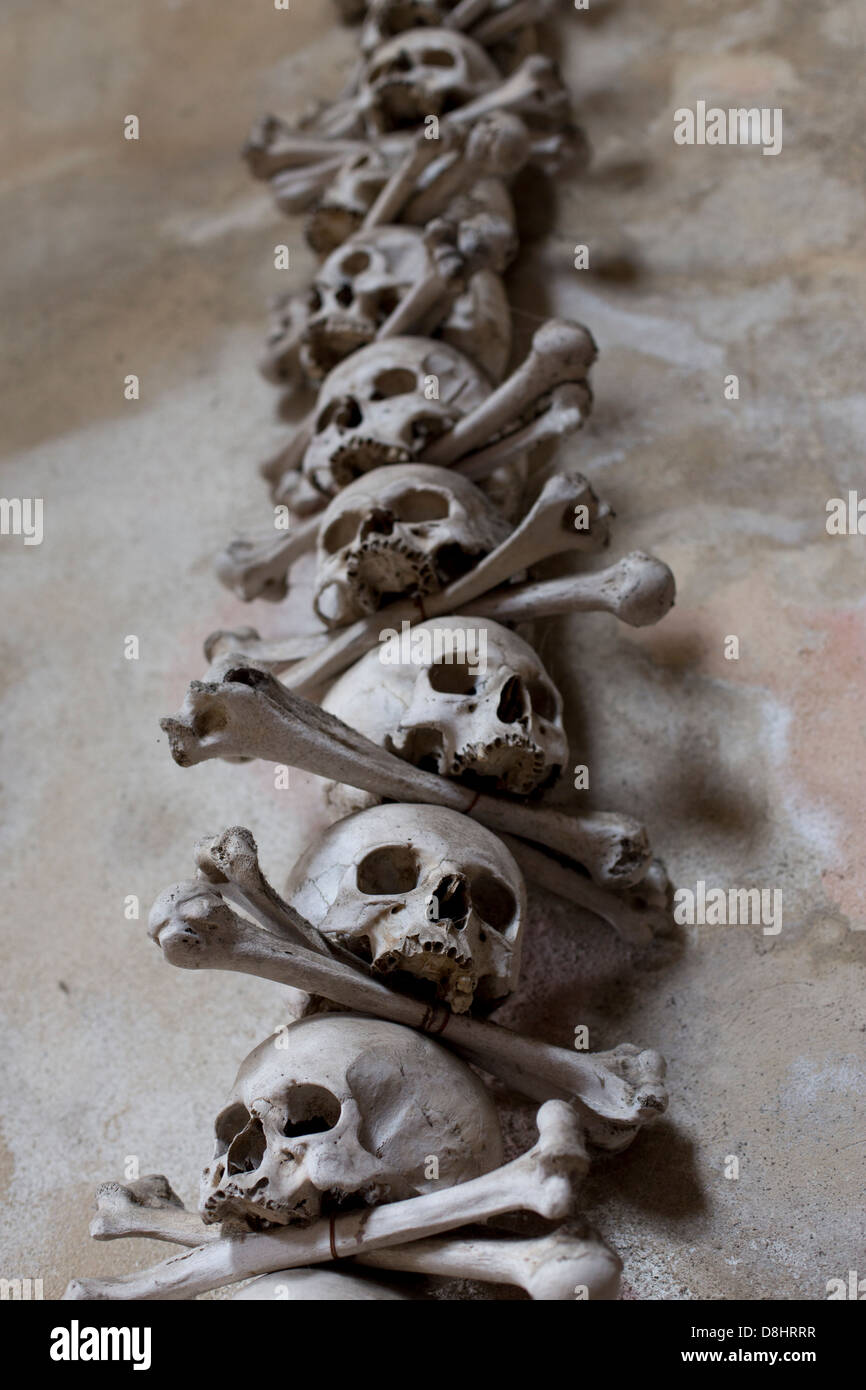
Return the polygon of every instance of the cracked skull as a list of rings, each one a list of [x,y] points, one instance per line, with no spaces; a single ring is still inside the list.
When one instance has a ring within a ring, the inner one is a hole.
[[[261,1043],[242,1063],[230,1099],[215,1120],[215,1152],[202,1177],[200,1211],[205,1223],[240,1217],[255,1228],[267,1223],[305,1225],[342,1207],[400,1200],[472,1179],[502,1163],[501,1138],[495,1107],[483,1085],[464,1063],[425,1035],[394,1023],[343,1014],[325,1014],[296,1021]],[[438,1182],[429,1178],[431,1156],[438,1161]]]
[[[562,720],[562,699],[533,648],[517,634],[488,619],[444,615],[416,625],[402,634],[383,632],[380,647],[368,653],[336,681],[321,704],[374,742],[421,768],[459,779],[483,790],[525,795],[555,782],[569,752]]]
[[[384,601],[436,592],[468,571],[478,559],[492,551],[509,533],[510,528],[479,489],[461,474],[433,466],[414,464],[374,470],[348,486],[333,499],[323,515],[319,531],[314,608],[327,626],[336,628],[377,610]]]
[[[491,393],[487,379],[464,355],[447,344],[422,337],[396,337],[368,344],[337,365],[324,380],[318,395],[313,436],[304,454],[303,473],[318,491],[330,497],[363,474],[381,466],[415,461],[429,444]]]
[[[431,115],[441,117],[471,101],[501,81],[498,70],[480,44],[454,29],[420,28],[404,32],[381,45],[370,58],[361,81],[362,101],[374,127],[381,133],[416,127]]]
[[[356,813],[333,825],[301,856],[290,877],[286,893],[296,909],[328,937],[370,962],[378,973],[403,972],[425,983],[456,1012],[465,1012],[474,1002],[500,1000],[517,985],[526,901],[523,879],[511,854],[493,832],[457,812],[436,806],[387,804]]]

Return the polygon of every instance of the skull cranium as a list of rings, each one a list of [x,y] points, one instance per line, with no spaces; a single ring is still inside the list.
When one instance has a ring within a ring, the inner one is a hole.
[[[326,259],[315,275],[308,302],[309,316],[301,347],[301,363],[310,380],[319,380],[348,354],[373,341],[378,330],[412,287],[431,276],[434,266],[421,229],[399,226],[382,226],[356,233]]]
[[[569,752],[562,720],[562,699],[533,648],[518,635],[491,620],[464,616],[438,617],[416,625],[403,634],[383,632],[380,648],[369,652],[334,683],[321,704],[374,742],[421,768],[460,779],[481,789],[526,795],[556,781]]]
[[[302,1018],[261,1043],[242,1063],[230,1098],[215,1120],[215,1155],[203,1174],[199,1209],[206,1223],[241,1217],[254,1227],[266,1223],[307,1225],[323,1213],[343,1207],[399,1200],[476,1177],[501,1163],[501,1138],[495,1107],[482,1084],[466,1065],[427,1036],[397,1024],[354,1015],[330,1014]],[[429,1156],[438,1159],[438,1183],[426,1177]]]
[[[474,1002],[499,1000],[516,986],[526,903],[524,882],[512,855],[491,831],[457,812],[437,806],[387,804],[367,809],[335,823],[300,857],[288,881],[287,895],[297,910],[330,938],[371,962],[378,973],[400,972],[428,984],[456,1012],[465,1012]]]
[[[477,486],[456,472],[422,464],[388,466],[364,475],[337,494],[324,513],[319,529],[314,608],[325,625],[338,627],[377,610],[384,601],[436,592],[466,572],[481,557],[493,550],[511,530]]]
[[[304,454],[303,473],[316,490],[330,497],[363,474],[381,466],[415,461],[431,441],[447,431],[460,416],[471,410],[491,393],[487,379],[462,353],[442,342],[420,337],[396,337],[368,344],[343,361],[325,378],[318,395],[313,436]]]
[[[364,107],[375,130],[389,132],[419,126],[427,116],[442,116],[469,102],[501,81],[498,69],[479,44],[456,30],[437,28],[419,28],[402,33],[381,45],[370,58],[361,79],[361,94]]]

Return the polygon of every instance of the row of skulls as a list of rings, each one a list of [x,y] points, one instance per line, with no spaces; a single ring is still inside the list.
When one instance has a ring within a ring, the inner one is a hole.
[[[436,461],[436,446],[495,395],[511,353],[510,315],[501,277],[518,248],[511,184],[525,166],[572,158],[581,146],[556,69],[536,52],[534,23],[550,6],[510,0],[337,0],[346,21],[360,20],[361,61],[348,94],[294,128],[270,116],[257,124],[244,152],[254,174],[269,181],[281,208],[307,212],[306,239],[322,260],[307,294],[284,296],[276,305],[262,370],[277,383],[318,393],[284,458],[268,470],[275,498],[316,517],[313,607],[325,630],[334,636],[399,600],[439,593],[493,552],[519,520],[527,457],[511,450],[505,468],[478,471],[479,482]],[[316,1009],[251,1052],[216,1123],[214,1154],[201,1183],[202,1218],[251,1228],[308,1223],[346,1206],[392,1202],[472,1179],[501,1163],[502,1137],[494,1099],[473,1071],[436,1040],[391,1022]],[[438,1001],[456,1014],[486,1014],[517,986],[528,899],[520,870],[506,844],[482,825],[442,806],[389,804],[334,784],[328,794],[338,819],[308,847],[291,871],[285,897],[330,946],[399,989]],[[322,708],[400,759],[477,789],[523,799],[553,785],[568,760],[562,697],[532,646],[513,630],[487,619],[444,615],[412,627],[429,644],[387,663],[372,649],[321,694]],[[156,901],[150,921],[156,936],[196,894],[173,890]],[[524,402],[510,426],[524,430],[551,401],[542,389],[532,410]],[[472,639],[461,654],[436,652],[442,635]],[[431,1151],[438,1158],[435,1180],[425,1170]]]
[[[502,85],[493,56],[465,31],[440,27],[455,4],[370,0],[362,23],[362,62],[354,93],[336,115],[311,117],[308,129],[327,129],[333,142],[373,141],[346,154],[324,187],[305,187],[307,240],[323,258],[308,293],[276,300],[262,371],[275,384],[316,386],[311,435],[300,462],[301,477],[326,504],[317,531],[313,605],[320,622],[334,632],[402,597],[435,594],[495,549],[512,528],[486,490],[456,471],[418,462],[425,448],[481,403],[503,375],[511,350],[510,312],[500,276],[518,249],[510,183],[532,156],[533,140],[563,121],[563,94],[546,62],[543,75],[555,96],[547,111],[492,102],[472,122],[446,119]],[[359,1196],[371,1204],[432,1190],[422,1170],[432,1146],[440,1157],[439,1180],[455,1184],[492,1167],[502,1158],[499,1122],[493,1100],[468,1069],[434,1043],[388,1024],[329,1015],[291,1025],[288,1051],[267,1040],[248,1057],[216,1125],[215,1154],[203,1177],[201,1209],[206,1221],[242,1217],[249,1223],[311,1221],[326,1207]],[[333,783],[327,795],[337,821],[305,850],[290,875],[285,896],[334,945],[349,951],[399,987],[428,991],[455,1012],[490,1010],[517,986],[526,907],[524,879],[509,849],[488,829],[440,806],[376,804],[376,797]],[[567,759],[562,698],[534,649],[519,634],[494,622],[447,615],[415,626],[415,634],[484,633],[484,651],[437,659],[432,641],[426,656],[383,662],[377,649],[352,666],[323,696],[323,707],[380,745],[424,769],[521,797],[554,783]],[[269,178],[279,204],[297,212],[292,163],[306,152],[281,123],[269,117],[257,126],[245,150],[253,172]],[[389,222],[369,215],[397,170],[417,156],[405,135],[431,114],[443,119],[437,153],[388,205]],[[434,276],[447,252],[454,262],[438,294],[411,326],[414,336],[377,337],[414,289]],[[512,68],[533,49],[533,35],[524,23],[493,50]],[[508,0],[498,0],[487,13],[505,15]],[[414,1114],[422,1072],[423,1115]],[[438,382],[435,399],[424,394],[430,378]],[[364,6],[340,5],[352,19]]]
[[[276,385],[316,387],[311,433],[291,502],[317,494],[326,503],[317,532],[313,606],[321,622],[333,632],[401,597],[435,594],[496,548],[512,528],[490,492],[456,471],[418,462],[427,447],[482,402],[502,378],[511,352],[511,316],[501,277],[519,247],[510,183],[568,125],[564,92],[547,60],[536,59],[537,82],[514,103],[493,54],[512,72],[534,49],[533,31],[523,23],[488,52],[470,33],[441,26],[456,5],[445,0],[369,0],[362,28],[363,59],[353,92],[337,110],[310,116],[307,131],[325,130],[336,151],[325,184],[297,183],[296,160],[307,166],[314,148],[271,116],[257,125],[244,151],[253,172],[269,180],[278,203],[290,212],[306,207],[306,240],[323,258],[308,292],[276,300],[262,370]],[[243,1216],[249,1223],[313,1220],[326,1204],[360,1194],[370,1203],[429,1191],[422,1160],[432,1146],[446,1158],[445,1182],[456,1183],[494,1166],[501,1154],[499,1123],[491,1098],[464,1066],[427,1039],[400,1037],[392,1069],[380,1032],[395,1026],[328,1015],[292,1025],[288,1052],[266,1041],[245,1062],[217,1125],[214,1157],[203,1178],[201,1209],[207,1221]],[[337,821],[306,850],[290,873],[286,896],[308,922],[400,987],[425,989],[455,1012],[489,1011],[517,986],[526,910],[524,879],[510,851],[489,829],[441,807],[385,804],[341,784],[327,792]],[[532,646],[515,632],[489,620],[447,616],[416,625],[415,633],[484,632],[484,659],[436,659],[435,649],[385,664],[373,649],[329,688],[322,706],[380,745],[422,768],[508,794],[527,796],[555,782],[568,757],[561,696]],[[410,327],[414,336],[378,337],[412,291],[437,274],[442,288]],[[433,159],[414,133],[429,115],[441,121]],[[390,181],[399,188],[382,222],[375,207]],[[424,1072],[422,1126],[412,1113],[420,1068]],[[415,161],[421,172],[400,187],[400,170]],[[490,97],[477,116],[464,123],[459,112]],[[487,17],[508,12],[509,0],[496,0]],[[423,389],[432,377],[438,385],[433,399]],[[378,1043],[373,1065],[366,1035]],[[287,495],[283,476],[274,496]]]

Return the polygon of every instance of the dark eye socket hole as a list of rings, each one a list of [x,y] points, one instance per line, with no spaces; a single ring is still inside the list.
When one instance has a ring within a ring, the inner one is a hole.
[[[471,554],[456,542],[450,542],[438,548],[435,554],[434,561],[438,577],[443,586],[463,576],[473,567],[477,556]]]
[[[468,696],[476,693],[476,678],[467,663],[456,662],[431,665],[428,675],[431,687],[439,693]]]
[[[405,368],[392,368],[379,373],[375,379],[373,386],[372,399],[381,399],[410,393],[416,389],[416,380],[415,373]]]
[[[421,523],[444,519],[449,513],[449,503],[447,495],[430,489],[413,489],[397,497],[392,503],[391,507],[398,520],[405,523]]]
[[[419,866],[416,856],[409,846],[382,846],[369,852],[359,864],[356,873],[357,888],[361,893],[372,895],[405,894],[415,888],[419,878]]]
[[[483,919],[492,929],[502,932],[506,930],[514,920],[517,908],[517,903],[510,889],[486,870],[481,870],[471,881],[471,897],[474,908]]]
[[[377,307],[379,312],[382,316],[388,318],[401,301],[401,296],[399,292],[396,288],[390,287],[381,291],[378,296],[377,303]]]
[[[343,283],[335,293],[335,300],[343,307],[348,307],[354,301],[354,292],[348,283]]]
[[[343,274],[347,276],[353,276],[359,274],[368,268],[370,261],[370,255],[365,251],[360,249],[350,252],[341,262],[340,269]]]
[[[400,50],[397,54],[384,60],[371,69],[367,81],[374,83],[381,79],[389,76],[393,73],[411,70],[412,62],[410,57],[405,50]]]
[[[557,702],[555,694],[551,687],[541,680],[535,680],[529,684],[529,695],[534,713],[544,720],[553,721],[557,715]]]
[[[413,420],[411,427],[413,442],[423,444],[431,442],[440,436],[450,427],[449,422],[445,417],[430,415],[420,415]]]
[[[325,1088],[314,1084],[304,1084],[292,1088],[289,1094],[288,1116],[281,1132],[288,1137],[296,1137],[326,1132],[334,1128],[340,1117],[341,1105],[336,1096]]]
[[[424,49],[421,55],[422,61],[426,66],[445,68],[450,68],[455,66],[455,57],[449,50],[445,49],[431,48]]]
[[[359,525],[359,517],[351,512],[344,512],[333,520],[325,531],[321,539],[322,546],[326,553],[330,555],[334,554],[352,542],[357,534]]]
[[[321,296],[317,289],[312,288],[307,299],[307,306],[309,311],[314,312],[320,309],[322,304]]]
[[[215,1124],[215,1136],[219,1155],[225,1153],[232,1141],[246,1126],[250,1119],[250,1114],[242,1103],[238,1102],[227,1108],[218,1115]]]

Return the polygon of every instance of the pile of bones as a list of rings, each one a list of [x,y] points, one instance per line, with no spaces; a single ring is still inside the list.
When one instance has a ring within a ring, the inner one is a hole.
[[[619,1152],[666,1109],[663,1058],[629,1043],[600,1054],[556,1047],[491,1022],[490,1013],[518,987],[528,879],[603,919],[628,942],[643,945],[667,929],[671,891],[642,824],[619,812],[574,814],[545,800],[568,761],[562,697],[531,644],[537,622],[553,615],[602,610],[635,627],[659,622],[674,601],[674,579],[664,563],[637,551],[610,565],[542,579],[537,568],[554,555],[594,556],[608,545],[612,513],[582,475],[535,450],[578,431],[592,405],[588,376],[596,351],[590,332],[567,319],[543,321],[511,374],[511,318],[501,276],[518,250],[511,182],[528,164],[562,172],[579,165],[584,147],[555,65],[537,50],[544,0],[340,0],[343,20],[360,23],[360,63],[344,96],[292,126],[270,115],[256,125],[243,151],[253,175],[268,182],[280,209],[306,213],[305,238],[322,259],[308,294],[276,302],[261,369],[286,392],[306,392],[314,402],[264,469],[276,517],[290,508],[291,528],[229,543],[216,564],[221,581],[243,599],[283,600],[293,564],[309,553],[318,629],[266,640],[253,627],[209,636],[206,680],[193,681],[181,712],[162,721],[175,762],[264,759],[324,777],[335,821],[300,857],[281,896],[263,876],[251,831],[235,826],[195,846],[195,876],[163,891],[150,912],[150,935],[173,966],[247,972],[289,986],[290,1020],[246,1057],[220,1114],[197,1213],[186,1209],[162,1175],[99,1187],[93,1237],[165,1239],[182,1249],[146,1272],[70,1284],[67,1299],[183,1299],[240,1282],[239,1298],[397,1299],[442,1283],[382,1280],[382,1270],[519,1287],[534,1299],[617,1298],[621,1261],[576,1212],[576,1192],[594,1153]],[[506,1162],[497,1100],[505,1092],[537,1102],[537,1142]],[[385,663],[384,629],[401,638]]]

